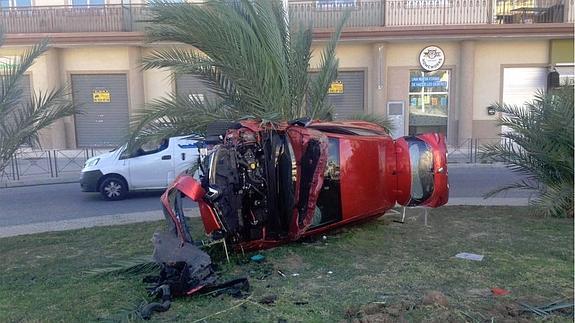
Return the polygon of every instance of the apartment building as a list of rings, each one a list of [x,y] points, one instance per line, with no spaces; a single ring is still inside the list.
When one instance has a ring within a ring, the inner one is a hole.
[[[336,118],[343,119],[357,111],[387,115],[396,123],[395,136],[434,131],[445,133],[450,145],[462,145],[472,139],[486,140],[497,137],[496,115],[487,107],[495,102],[520,104],[532,97],[538,89],[547,89],[549,72],[559,72],[561,82],[574,82],[573,38],[574,34],[573,0],[337,0],[293,1],[289,0],[289,24],[308,24],[314,26],[314,50],[318,53],[345,9],[352,11],[337,49],[340,65],[339,76],[330,89],[329,98],[336,108]],[[0,50],[0,62],[19,53],[39,40],[48,37],[53,46],[29,71],[24,87],[30,91],[38,91],[69,84],[81,114],[59,121],[42,134],[43,147],[50,148],[101,147],[119,144],[126,134],[131,115],[146,103],[170,93],[198,95],[209,95],[202,84],[189,74],[172,77],[169,71],[152,70],[142,71],[139,67],[140,60],[158,45],[145,44],[143,31],[147,8],[144,0],[0,0],[1,12],[0,21],[6,33],[4,46]],[[319,59],[319,55],[314,55],[311,72]]]

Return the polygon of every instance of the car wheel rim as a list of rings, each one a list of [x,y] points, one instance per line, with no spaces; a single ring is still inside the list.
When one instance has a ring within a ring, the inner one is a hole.
[[[106,186],[105,186],[104,190],[106,194],[107,197],[111,198],[115,197],[119,197],[121,194],[121,185],[117,183],[112,181]]]

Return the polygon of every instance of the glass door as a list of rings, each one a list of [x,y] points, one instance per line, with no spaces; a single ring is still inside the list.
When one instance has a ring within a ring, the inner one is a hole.
[[[432,132],[440,133],[447,135],[449,97],[449,70],[440,70],[431,72],[427,72],[419,70],[411,70],[410,75],[409,104],[409,135],[414,135]]]

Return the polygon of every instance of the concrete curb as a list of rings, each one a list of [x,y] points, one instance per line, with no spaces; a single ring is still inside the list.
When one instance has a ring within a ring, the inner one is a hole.
[[[29,180],[23,180],[11,182],[0,182],[0,189],[7,188],[27,187],[32,186],[51,185],[58,184],[79,183],[79,175],[74,177],[52,178],[39,179]]]
[[[103,226],[107,226],[129,224],[143,222],[150,222],[164,219],[163,211],[148,211],[146,212],[138,212],[122,214],[118,214],[76,219],[34,223],[14,226],[0,227],[0,238],[39,233],[64,231],[71,230]],[[199,217],[199,209],[194,208],[184,210],[186,215],[190,217]]]
[[[448,169],[451,168],[505,168],[505,164],[501,163],[490,163],[485,164],[477,163],[448,163]]]
[[[156,221],[164,219],[163,211],[159,211],[136,212],[132,213],[108,215],[77,219],[35,223],[3,227],[0,227],[0,238],[10,237],[22,235],[71,230],[94,227],[120,225],[127,224]],[[530,203],[528,198],[491,198],[487,199],[470,197],[464,198],[450,198],[447,206],[526,206]],[[185,209],[185,214],[190,217],[199,217],[199,208]]]
[[[486,199],[479,197],[461,197],[455,198],[449,198],[447,205],[450,206],[528,206],[530,199],[521,197],[517,198],[490,198]]]

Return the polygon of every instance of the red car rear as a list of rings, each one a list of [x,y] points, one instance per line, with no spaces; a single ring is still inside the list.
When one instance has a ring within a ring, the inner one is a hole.
[[[395,205],[437,207],[445,204],[448,199],[447,165],[445,139],[441,134],[428,134],[392,139],[383,128],[369,122],[319,122],[265,125],[255,121],[244,121],[230,125],[227,130],[213,133],[206,141],[210,152],[201,157],[201,180],[197,181],[190,175],[183,174],[170,186],[162,197],[166,215],[182,241],[189,240],[180,200],[181,192],[198,203],[206,233],[215,238],[224,238],[233,245],[247,249],[265,248],[318,233],[350,223],[380,216]]]

